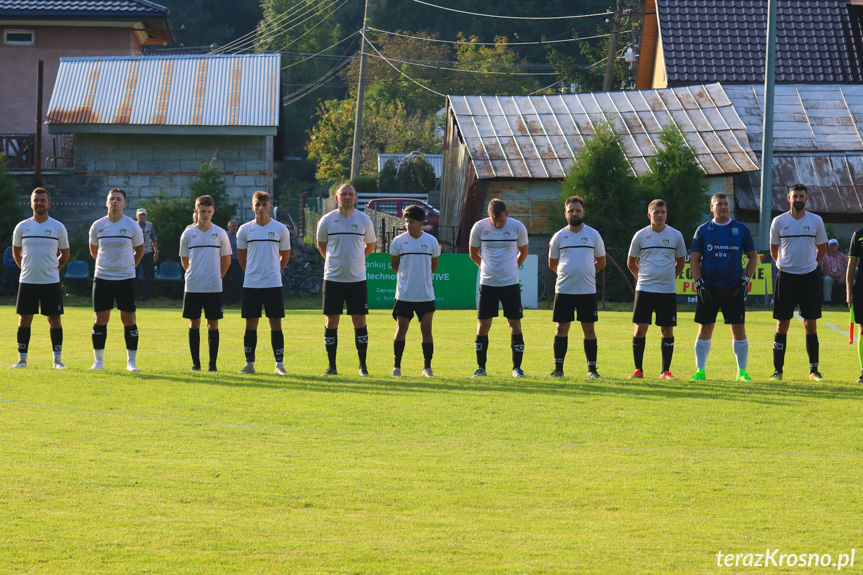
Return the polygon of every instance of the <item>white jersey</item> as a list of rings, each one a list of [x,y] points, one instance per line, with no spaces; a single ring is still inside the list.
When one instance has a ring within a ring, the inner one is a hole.
[[[662,232],[654,232],[649,225],[636,233],[632,240],[628,256],[639,258],[639,272],[636,290],[658,293],[676,293],[676,275],[675,271],[676,259],[686,256],[686,248],[682,235],[678,230],[666,225]]]
[[[324,276],[324,280],[348,283],[366,281],[365,255],[366,244],[375,243],[376,237],[373,224],[366,214],[357,210],[347,217],[342,216],[337,209],[323,216],[318,224],[317,233],[317,241],[327,243]]]
[[[599,233],[588,225],[584,225],[580,231],[574,233],[568,226],[563,228],[554,235],[549,246],[549,258],[558,259],[557,276],[555,293],[580,295],[581,294],[596,294],[595,269],[595,259],[606,255],[604,243]]]
[[[269,288],[282,286],[280,258],[279,251],[290,251],[290,232],[285,225],[271,218],[268,224],[260,226],[253,220],[241,226],[237,233],[237,249],[247,249],[245,275],[243,287],[248,288]]]
[[[396,299],[400,301],[419,302],[435,301],[432,279],[431,260],[440,256],[440,247],[436,238],[424,232],[419,238],[413,238],[409,233],[405,232],[392,240],[390,247],[390,255],[399,257],[399,269],[397,273]]]
[[[481,264],[480,269],[480,285],[500,287],[514,285],[519,283],[519,270],[517,260],[519,252],[518,248],[528,245],[528,235],[526,227],[519,221],[508,216],[503,226],[498,228],[487,218],[476,222],[470,232],[470,247],[480,247]]]
[[[13,246],[22,248],[22,269],[19,282],[29,284],[51,284],[60,282],[58,251],[69,248],[69,244],[67,231],[63,224],[49,216],[45,222],[39,223],[32,218],[20,222],[14,229],[12,242]]]
[[[807,211],[800,220],[796,219],[789,212],[779,215],[772,221],[770,229],[770,243],[779,246],[779,255],[776,264],[780,271],[795,274],[804,274],[814,271],[817,266],[817,245],[826,244],[828,239],[822,217]]]
[[[179,256],[189,258],[189,265],[185,273],[185,291],[191,293],[218,293],[222,291],[221,263],[222,256],[230,256],[232,252],[229,240],[226,231],[212,223],[208,230],[202,231],[195,225],[187,227],[181,236],[180,241]]]
[[[135,247],[142,246],[144,242],[142,231],[138,223],[129,217],[124,215],[118,222],[112,223],[107,216],[95,221],[89,231],[89,243],[98,246],[94,277],[109,280],[121,280],[132,279],[136,277],[135,266]]]

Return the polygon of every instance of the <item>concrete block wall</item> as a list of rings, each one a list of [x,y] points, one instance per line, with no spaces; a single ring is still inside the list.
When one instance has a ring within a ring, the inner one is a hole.
[[[251,197],[255,190],[273,191],[273,138],[269,136],[193,136],[114,134],[77,134],[75,142],[74,170],[43,171],[43,185],[52,192],[52,215],[64,223],[71,233],[88,230],[93,221],[106,214],[105,198],[110,187],[119,187],[125,190],[128,197],[126,214],[132,217],[140,201],[162,196],[191,195],[190,185],[196,177],[201,164],[211,162],[224,170],[228,194],[239,207],[239,214],[245,219],[252,218]],[[23,204],[27,205],[34,185],[32,172],[28,174],[11,174],[17,179]]]

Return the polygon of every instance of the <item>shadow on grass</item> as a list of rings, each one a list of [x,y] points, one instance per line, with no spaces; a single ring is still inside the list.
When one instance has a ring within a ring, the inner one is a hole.
[[[573,398],[595,396],[626,396],[646,400],[706,400],[737,401],[770,405],[788,405],[810,399],[844,400],[861,398],[860,387],[841,384],[794,382],[761,382],[744,384],[730,381],[674,382],[641,380],[637,382],[609,378],[600,382],[572,380],[553,380],[496,378],[453,380],[449,378],[411,378],[336,376],[325,377],[290,374],[282,377],[267,373],[247,375],[224,372],[177,375],[166,374],[139,376],[189,384],[270,389],[290,389],[322,393],[384,394],[425,393],[495,393],[535,395],[540,394]]]

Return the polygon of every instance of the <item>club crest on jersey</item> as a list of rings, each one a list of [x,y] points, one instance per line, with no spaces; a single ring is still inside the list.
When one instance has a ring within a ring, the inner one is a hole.
[[[352,231],[357,231],[358,227],[358,225],[353,223],[351,227]]]
[[[504,238],[508,239],[510,235],[510,232],[506,231],[503,233],[504,237]]]
[[[427,251],[428,246],[426,245],[428,244],[423,244],[422,243],[421,248],[423,251]]]
[[[732,234],[736,236],[736,234],[737,236],[740,232],[739,228],[735,227],[734,226],[731,230]]]
[[[272,232],[268,232],[268,237],[272,239],[274,236],[274,232],[270,231]]]
[[[127,231],[125,228],[121,228],[120,230],[120,234],[123,235],[125,235]]]
[[[707,251],[710,252],[714,249],[713,248],[712,244],[707,244],[706,247]]]
[[[581,243],[583,244],[587,244],[587,239],[586,237],[582,237],[581,239]]]
[[[663,245],[668,246],[670,241],[669,239],[663,239]]]
[[[808,226],[804,226],[803,228],[803,232],[806,233],[808,233],[810,229],[810,227]]]
[[[48,236],[52,235],[51,234],[51,230],[50,229],[46,229],[45,231],[45,235]]]
[[[218,235],[214,232],[213,231],[210,235],[211,239],[215,240],[217,236]]]

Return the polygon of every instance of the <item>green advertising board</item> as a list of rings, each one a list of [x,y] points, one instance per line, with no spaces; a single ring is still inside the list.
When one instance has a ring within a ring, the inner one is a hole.
[[[440,257],[437,270],[433,275],[436,305],[439,309],[450,308],[474,308],[476,304],[476,281],[478,269],[467,254],[444,254]],[[370,309],[380,309],[391,308],[394,304],[396,284],[396,274],[390,267],[390,254],[374,253],[368,256],[366,262],[367,275],[368,301]]]
[[[442,254],[439,259],[438,267],[433,276],[433,283],[437,309],[475,309],[478,285],[478,268],[467,254]],[[391,309],[394,304],[396,285],[396,274],[390,267],[390,255],[383,253],[372,253],[366,259],[368,299],[369,309]],[[522,303],[525,308],[532,309],[537,308],[537,271],[538,259],[536,255],[530,254],[521,269]],[[534,278],[525,284],[523,278]]]

